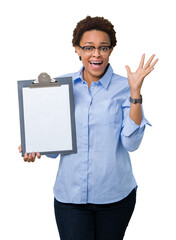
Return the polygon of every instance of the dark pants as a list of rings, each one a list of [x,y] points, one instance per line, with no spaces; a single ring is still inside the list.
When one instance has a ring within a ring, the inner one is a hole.
[[[55,198],[54,204],[56,221],[58,228],[61,240],[122,240],[124,236],[126,229],[131,217],[135,206],[136,198],[136,189],[134,189],[127,197],[120,201],[115,203],[107,204],[71,204],[58,202]]]

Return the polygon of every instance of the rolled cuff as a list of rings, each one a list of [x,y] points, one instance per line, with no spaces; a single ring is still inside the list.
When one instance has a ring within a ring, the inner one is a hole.
[[[125,121],[123,131],[123,135],[127,137],[128,137],[133,134],[136,130],[144,128],[143,129],[145,128],[143,127],[147,125],[152,126],[144,116],[142,118],[141,124],[139,125],[134,122],[130,117],[129,114]]]

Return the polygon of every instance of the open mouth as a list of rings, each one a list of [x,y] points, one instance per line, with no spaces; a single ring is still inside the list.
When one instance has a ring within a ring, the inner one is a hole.
[[[104,61],[89,61],[90,65],[93,70],[101,70],[103,65],[102,66],[103,62]]]
[[[100,61],[89,61],[89,63],[92,65],[99,66],[104,62]]]

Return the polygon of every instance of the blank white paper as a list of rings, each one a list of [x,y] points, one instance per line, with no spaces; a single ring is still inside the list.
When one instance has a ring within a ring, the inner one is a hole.
[[[59,87],[35,88],[23,88],[23,98],[24,118],[24,122],[26,145],[26,152],[40,152],[72,150],[71,120],[70,113],[69,90],[69,85],[62,85]]]

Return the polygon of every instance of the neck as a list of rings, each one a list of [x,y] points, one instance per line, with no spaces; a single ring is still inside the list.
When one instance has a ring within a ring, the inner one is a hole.
[[[83,77],[84,81],[86,81],[89,88],[91,84],[91,83],[95,81],[97,81],[103,76],[93,76],[88,73],[84,70],[83,73]]]
[[[104,73],[102,75],[96,76],[92,75],[84,69],[83,72],[83,77],[84,81],[86,81],[89,88],[91,84],[91,83],[95,81],[97,81],[102,78],[102,77],[106,72],[109,66],[109,62],[105,69]]]

